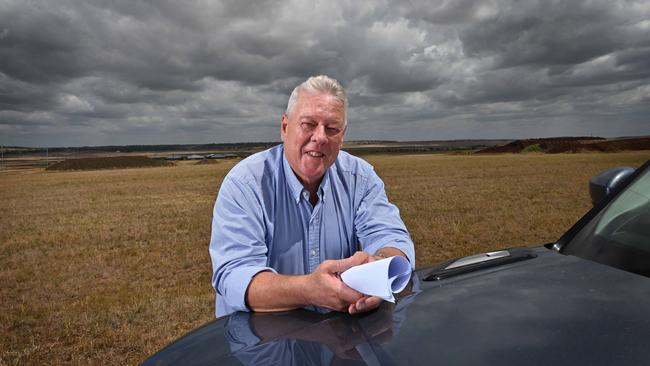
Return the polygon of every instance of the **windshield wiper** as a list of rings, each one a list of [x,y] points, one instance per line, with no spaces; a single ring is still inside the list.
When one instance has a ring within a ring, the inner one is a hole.
[[[537,255],[532,248],[518,247],[494,252],[490,252],[461,258],[445,262],[435,267],[424,277],[423,281],[436,281],[455,276],[487,268],[499,266],[524,260],[535,258]]]

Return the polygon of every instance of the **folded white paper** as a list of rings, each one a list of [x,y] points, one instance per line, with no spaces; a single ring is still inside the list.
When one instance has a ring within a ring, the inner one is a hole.
[[[365,295],[376,296],[391,302],[395,302],[393,294],[401,291],[406,287],[411,275],[411,266],[406,258],[399,256],[396,256],[364,264],[350,268],[341,274],[342,281],[348,286]]]

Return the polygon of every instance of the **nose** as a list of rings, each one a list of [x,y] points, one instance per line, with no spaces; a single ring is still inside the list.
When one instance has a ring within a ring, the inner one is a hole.
[[[311,137],[311,141],[314,142],[318,143],[320,145],[325,144],[327,141],[327,136],[325,131],[325,127],[324,125],[320,125],[316,127],[316,128],[313,132]]]

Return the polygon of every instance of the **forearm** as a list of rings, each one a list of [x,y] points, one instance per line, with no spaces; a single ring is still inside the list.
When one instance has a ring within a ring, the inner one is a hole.
[[[362,244],[365,252],[375,257],[389,257],[397,255],[405,257],[413,268],[415,263],[415,255],[412,243],[405,240],[400,240],[389,238],[390,239],[382,238],[376,238],[378,242],[374,242]]]
[[[245,297],[248,309],[259,312],[282,311],[313,305],[339,311],[346,311],[351,304],[362,298],[362,294],[350,288],[341,281],[340,274],[351,267],[368,262],[369,254],[362,252],[357,252],[351,257],[339,260],[326,260],[319,265],[314,272],[307,275],[288,276],[269,272],[261,272],[254,276],[248,286]]]
[[[246,294],[246,304],[251,311],[261,312],[284,311],[303,307],[309,305],[310,302],[307,296],[308,287],[307,283],[308,279],[308,275],[296,275],[292,276],[273,273],[273,272],[266,271],[261,272],[254,276],[249,285]]]
[[[415,252],[413,243],[403,222],[400,217],[398,208],[389,202],[385,192],[383,182],[375,173],[369,180],[368,188],[355,216],[355,224],[357,236],[362,245],[363,250],[372,255],[379,253],[389,256],[398,255],[406,257],[413,267],[415,262]]]

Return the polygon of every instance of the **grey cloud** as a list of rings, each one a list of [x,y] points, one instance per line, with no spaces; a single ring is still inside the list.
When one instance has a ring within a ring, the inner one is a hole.
[[[35,5],[30,2],[0,5],[0,23],[3,29],[3,36],[0,40],[0,70],[6,75],[14,79],[41,84],[47,84],[74,77],[84,73],[86,69],[76,52],[81,39],[80,33],[76,31],[71,17],[63,12],[48,9],[45,4]]]
[[[53,107],[56,103],[55,96],[50,92],[45,89],[33,84],[11,78],[4,74],[0,73],[0,110],[10,110],[27,112],[35,109],[40,110],[46,110]]]
[[[575,87],[619,83],[623,81],[648,79],[650,75],[648,64],[648,44],[647,3],[643,10],[627,5],[631,4],[605,1],[595,2],[576,2],[542,3],[531,2],[529,6],[516,7],[506,6],[499,8],[499,14],[462,30],[461,37],[465,51],[470,55],[478,57],[492,57],[492,63],[489,67],[496,69],[510,69],[514,66],[523,66],[529,68],[531,73],[541,69],[547,70],[550,77],[547,83],[534,85],[545,94],[551,87],[556,95],[573,93]]]
[[[426,1],[416,1],[406,4],[400,4],[401,11],[410,19],[413,19],[439,25],[447,25],[462,24],[476,20],[478,14],[484,6],[489,6],[493,2],[486,1],[464,0],[432,2]]]
[[[507,67],[526,64],[575,64],[584,62],[596,57],[610,53],[625,45],[625,32],[621,29],[629,19],[619,12],[616,2],[608,1],[592,2],[581,1],[549,2],[531,2],[518,4],[507,2],[496,4],[494,15],[469,24],[460,34],[466,53],[470,56],[495,56],[496,67]]]
[[[644,1],[473,1],[345,2],[267,1],[251,3],[233,0],[209,2],[145,1],[34,1],[0,0],[0,143],[40,144],[155,143],[277,140],[277,122],[292,88],[309,75],[327,73],[347,85],[351,103],[351,137],[364,138],[372,136],[392,139],[467,138],[502,132],[505,138],[524,134],[527,128],[534,137],[546,132],[555,135],[591,129],[590,119],[597,131],[615,135],[615,129],[601,121],[616,117],[622,133],[650,134],[649,128],[640,122],[649,111],[647,86],[650,78],[650,6]],[[526,122],[535,121],[543,125],[546,118],[554,130]]]
[[[616,63],[617,71],[620,70],[620,73],[624,74],[630,78],[640,79],[650,77],[650,45],[646,45],[642,47],[623,50],[616,54]],[[649,34],[650,30],[648,30]]]

